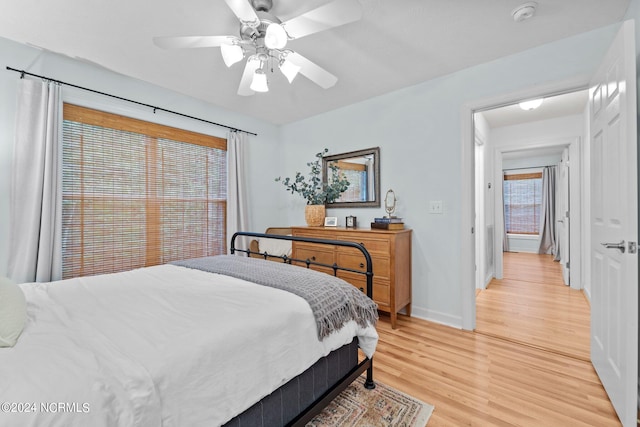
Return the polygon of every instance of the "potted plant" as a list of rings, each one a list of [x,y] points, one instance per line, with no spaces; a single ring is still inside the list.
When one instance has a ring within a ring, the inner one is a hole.
[[[300,172],[296,172],[295,179],[278,177],[274,180],[282,183],[286,189],[293,194],[298,194],[306,200],[305,217],[308,226],[319,226],[323,224],[325,215],[325,205],[332,203],[337,200],[340,196],[349,186],[349,182],[341,172],[337,164],[331,162],[328,166],[328,172],[330,175],[325,183],[322,178],[322,160],[324,155],[328,153],[328,149],[326,148],[315,155],[316,159],[312,162],[308,162],[307,165],[310,169],[308,178]]]

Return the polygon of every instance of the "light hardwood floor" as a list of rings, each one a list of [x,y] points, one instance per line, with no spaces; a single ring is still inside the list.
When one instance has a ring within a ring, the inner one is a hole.
[[[579,357],[570,357],[558,351],[549,351],[535,345],[517,343],[491,335],[461,330],[406,316],[399,316],[397,330],[391,328],[388,316],[382,315],[378,325],[380,340],[374,359],[375,379],[435,406],[434,412],[428,424],[429,427],[446,426],[619,426],[619,421],[591,364]],[[548,324],[554,324],[555,310],[544,314]],[[537,273],[544,279],[550,274],[544,269]],[[513,304],[523,304],[518,297]]]
[[[505,338],[590,361],[590,308],[587,300],[582,291],[572,289],[563,283],[560,263],[553,261],[552,255],[541,255],[526,253],[504,253],[504,278],[500,280],[493,279],[486,289],[479,293],[476,299],[477,311],[476,331],[487,334]]]

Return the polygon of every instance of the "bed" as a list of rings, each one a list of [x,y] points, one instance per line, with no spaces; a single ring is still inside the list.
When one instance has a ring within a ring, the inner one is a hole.
[[[351,286],[342,288],[339,279],[295,265],[285,254],[280,262],[236,255],[252,252],[235,246],[239,237],[313,241],[319,244],[352,246],[361,252],[369,268],[359,273],[367,276],[369,296],[372,291],[371,259],[365,248],[355,243],[238,232],[232,239],[231,255],[191,260],[106,275],[78,278],[49,283],[29,283],[19,285],[27,300],[27,321],[18,342],[11,348],[0,348],[0,426],[141,426],[304,425],[350,383],[366,371],[366,387],[374,387],[372,358],[377,341],[375,304]],[[313,290],[311,300],[302,299],[302,289],[320,281],[332,291],[323,295]],[[344,300],[324,309],[324,303],[338,296]],[[295,282],[305,283],[294,290],[285,288]],[[313,261],[298,259],[310,267]],[[358,347],[366,357],[358,357]]]

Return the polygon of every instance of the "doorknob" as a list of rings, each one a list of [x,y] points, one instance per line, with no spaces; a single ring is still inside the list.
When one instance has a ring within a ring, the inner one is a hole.
[[[623,254],[625,251],[625,241],[623,240],[619,243],[601,243],[605,248],[610,249],[619,249]]]

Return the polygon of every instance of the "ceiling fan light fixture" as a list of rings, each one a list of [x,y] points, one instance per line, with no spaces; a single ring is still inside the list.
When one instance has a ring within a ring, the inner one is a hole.
[[[535,99],[527,101],[521,102],[519,104],[520,108],[523,110],[527,111],[535,109],[539,107],[543,102],[543,98],[538,98],[540,99]]]
[[[241,46],[236,44],[229,44],[223,43],[220,47],[223,60],[226,66],[230,67],[234,64],[240,61],[244,58],[244,54]]]
[[[282,49],[286,46],[288,39],[287,33],[284,28],[280,24],[276,23],[270,23],[267,28],[265,34],[264,42],[266,47],[270,49]]]
[[[285,76],[290,84],[294,80],[301,68],[301,67],[295,64],[289,60],[285,59],[286,60],[282,61],[279,67],[281,71]]]
[[[257,69],[254,74],[251,85],[250,84],[250,89],[256,92],[268,92],[268,84],[266,75],[262,69]]]

